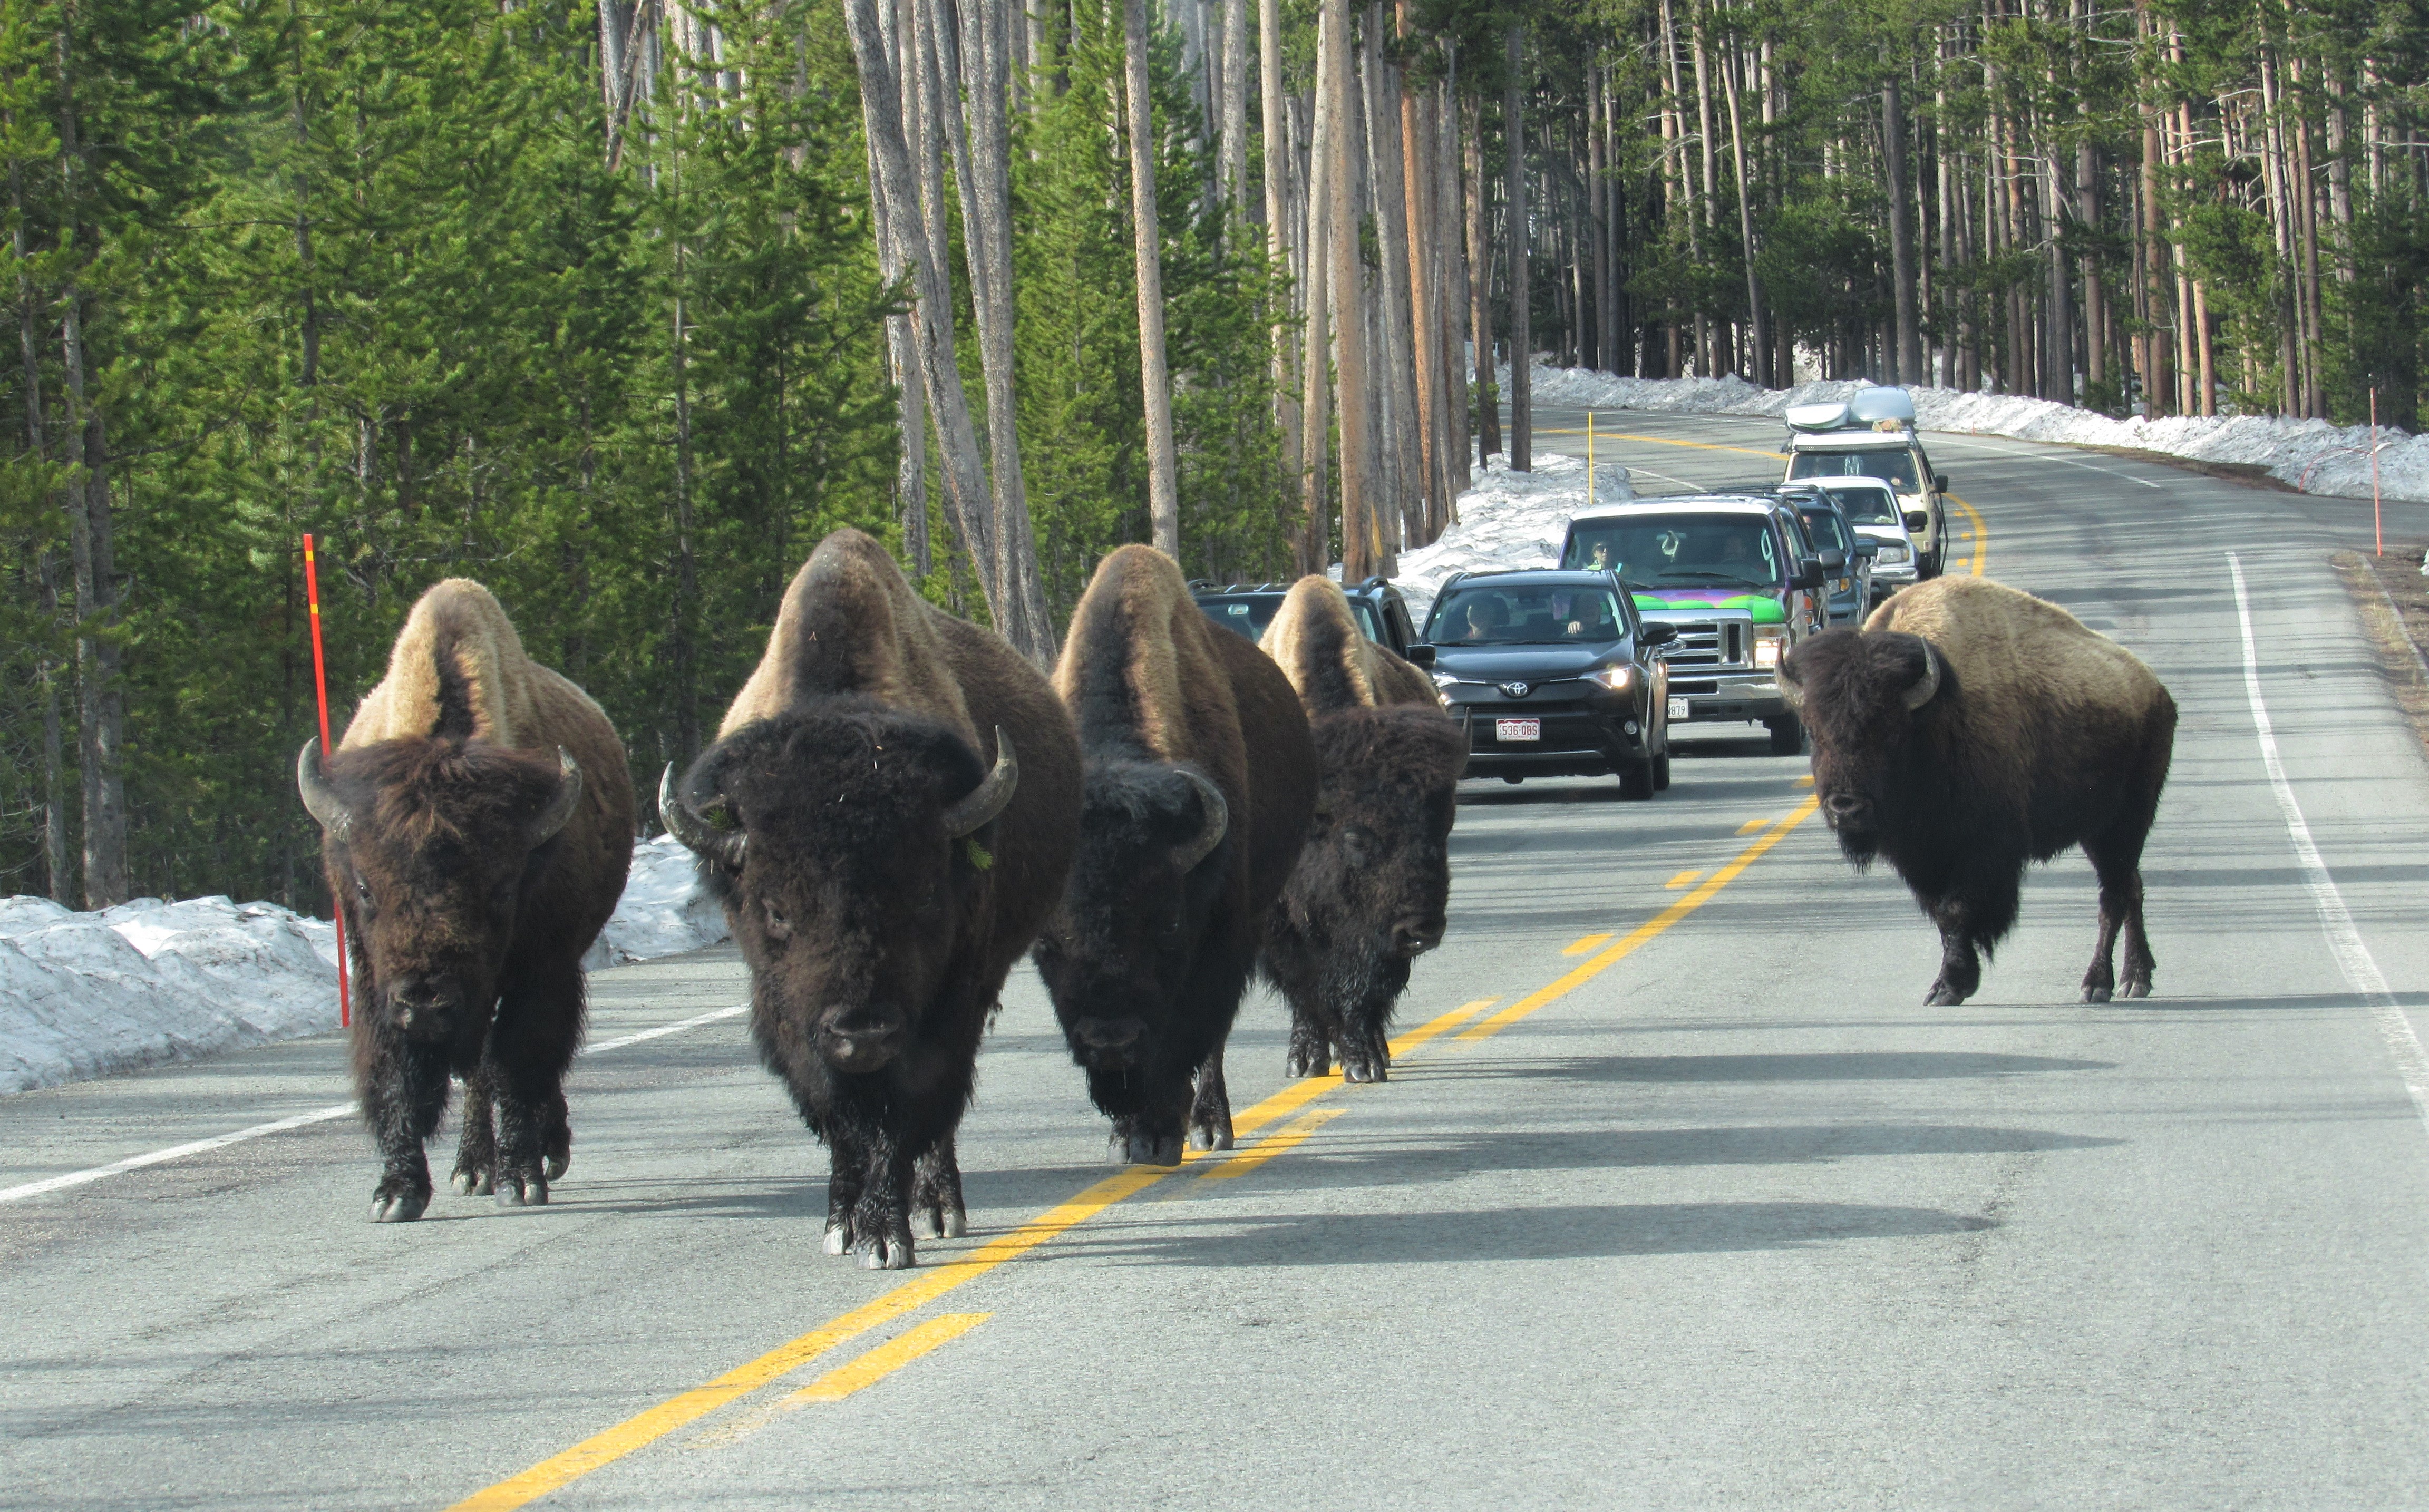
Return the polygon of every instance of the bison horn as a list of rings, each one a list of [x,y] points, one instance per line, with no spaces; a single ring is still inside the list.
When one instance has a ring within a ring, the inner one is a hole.
[[[998,756],[992,768],[975,789],[944,810],[943,820],[948,838],[959,839],[971,834],[999,816],[1013,798],[1020,777],[1016,752],[1007,732],[1000,724],[995,731]]]
[[[1904,692],[1903,700],[1906,708],[1910,711],[1919,709],[1935,697],[1941,681],[1940,660],[1927,641],[1923,641],[1925,666],[1924,674]]]
[[[674,767],[669,763],[663,773],[659,797],[660,818],[670,833],[691,851],[734,872],[741,870],[748,836],[742,831],[728,831],[716,829],[692,809],[686,798],[676,791]]]
[[[323,774],[318,737],[307,739],[299,752],[296,773],[299,793],[308,813],[329,833],[340,839],[345,838],[350,827],[350,814]]]
[[[1177,859],[1183,873],[1195,868],[1222,840],[1228,829],[1228,805],[1220,790],[1210,781],[1194,770],[1180,768],[1180,774],[1198,792],[1203,818],[1198,833],[1178,851]]]
[[[584,780],[579,764],[560,746],[557,749],[560,779],[558,790],[547,807],[533,822],[533,843],[536,846],[554,837],[570,820],[583,791]]]

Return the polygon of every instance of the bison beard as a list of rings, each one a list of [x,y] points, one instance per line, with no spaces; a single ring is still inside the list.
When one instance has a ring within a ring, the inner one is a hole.
[[[1415,957],[1438,944],[1444,930],[1448,885],[1447,838],[1455,816],[1455,788],[1466,756],[1461,731],[1434,708],[1400,705],[1321,714],[1311,722],[1322,776],[1314,825],[1290,883],[1269,917],[1262,966],[1292,1006],[1293,1022],[1288,1068],[1293,1075],[1324,1076],[1337,1049],[1346,1079],[1360,1082],[1388,1080],[1390,1018]]]
[[[1859,869],[1878,855],[1891,863],[1942,934],[1942,964],[1925,1000],[1932,1005],[1959,1004],[1978,990],[1983,961],[2016,922],[2024,868],[2079,844],[2099,877],[2100,914],[2095,951],[2082,984],[2085,1002],[2108,1001],[2120,986],[2112,957],[2121,931],[2124,941],[2123,994],[2147,996],[2156,966],[2144,930],[2140,862],[2167,775],[2175,720],[2174,703],[2141,664],[2052,606],[1978,580],[1943,579],[1894,598],[1862,631],[1831,630],[1797,648],[1784,672],[1800,692],[1821,811]],[[2037,682],[1970,681],[1932,641],[1891,628],[1892,612],[1947,616],[1977,633],[1987,617],[1990,645],[2025,647],[2016,664],[2046,669],[2070,698]]]
[[[497,601],[477,584],[458,580],[435,586],[411,611],[384,682],[365,698],[339,751],[324,763],[316,741],[305,746],[296,768],[300,795],[324,831],[324,861],[333,895],[344,910],[359,994],[352,1054],[358,1096],[384,1161],[371,1213],[375,1222],[413,1221],[425,1210],[433,1191],[424,1148],[446,1107],[451,1071],[468,1086],[454,1187],[509,1206],[542,1204],[570,1161],[570,1133],[562,1082],[584,1027],[582,956],[613,911],[629,863],[634,807],[620,747],[603,715],[568,682],[527,661]]]

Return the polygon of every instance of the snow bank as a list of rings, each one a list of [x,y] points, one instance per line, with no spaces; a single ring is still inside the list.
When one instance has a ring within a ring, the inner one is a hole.
[[[267,903],[235,904],[223,896],[169,903],[148,897],[97,912],[75,912],[41,897],[0,898],[0,1093],[15,1092],[338,1028],[336,945],[333,926]],[[616,912],[583,964],[592,970],[699,947],[725,938],[721,909],[697,892],[691,855],[669,837],[636,846],[632,873]]]
[[[1472,486],[1458,499],[1458,521],[1431,545],[1400,552],[1395,583],[1403,591],[1419,629],[1442,583],[1456,571],[1555,567],[1569,521],[1589,507],[1586,464],[1581,458],[1546,454],[1536,456],[1534,472],[1512,472],[1497,460],[1490,468],[1472,472]],[[1603,462],[1598,467],[1591,502],[1598,508],[1632,500],[1624,467]]]
[[[2338,427],[2321,419],[2298,420],[2256,416],[2113,419],[2100,414],[2037,399],[1917,386],[1910,388],[1921,428],[2065,444],[2127,448],[2199,461],[2254,465],[2303,493],[2368,498],[2371,488],[2369,427]],[[1779,417],[1790,404],[1843,400],[1867,384],[1859,380],[1808,383],[1784,391],[1760,388],[1739,378],[1660,380],[1624,378],[1584,370],[1537,366],[1532,375],[1534,400],[1546,405],[1769,417]],[[2429,502],[2429,438],[2383,426],[2379,433],[2381,490],[2389,499]]]

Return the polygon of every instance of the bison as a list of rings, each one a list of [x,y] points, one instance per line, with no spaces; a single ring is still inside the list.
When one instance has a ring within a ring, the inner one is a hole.
[[[1388,1023],[1415,957],[1441,943],[1449,883],[1447,844],[1467,745],[1421,671],[1361,633],[1342,590],[1326,577],[1310,575],[1294,585],[1261,643],[1290,679],[1308,715],[1321,776],[1314,821],[1297,867],[1268,919],[1261,966],[1292,1006],[1288,1070],[1295,1076],[1325,1075],[1337,1049],[1345,1078],[1358,1083],[1389,1079]]]
[[[1820,810],[1859,868],[1885,855],[1941,929],[1943,962],[1925,1002],[1954,1006],[1977,991],[1982,960],[2015,923],[2024,867],[2079,844],[2097,872],[2100,892],[2099,932],[2083,990],[2085,1002],[2107,1002],[2117,989],[2111,951],[2123,928],[2126,996],[2148,995],[2155,964],[2145,934],[2140,860],[2170,766],[2175,703],[2146,664],[2056,605],[1983,579],[1942,578],[1894,596],[1860,630],[1827,631],[1798,647],[1782,670],[1801,698]]]
[[[385,1162],[371,1211],[374,1222],[409,1222],[423,1214],[433,1190],[423,1147],[446,1108],[451,1070],[467,1084],[454,1189],[513,1206],[543,1204],[570,1159],[563,1078],[584,1031],[583,956],[617,906],[636,835],[634,797],[621,745],[604,714],[571,682],[529,659],[498,600],[477,582],[449,579],[429,589],[406,616],[383,681],[367,696],[328,760],[312,740],[299,753],[297,780],[304,805],[322,828],[325,874],[345,923],[360,1004],[353,1028],[353,1068],[361,1107]]]
[[[667,827],[699,856],[702,874],[721,903],[752,974],[751,1028],[761,1057],[831,1155],[825,1250],[888,1270],[916,1263],[909,1214],[922,1210],[933,1236],[959,1236],[967,1227],[953,1137],[971,1096],[976,1051],[1005,978],[1061,892],[1080,826],[1080,758],[1068,717],[1045,678],[998,636],[924,603],[875,539],[848,528],[824,538],[786,590],[765,655],[679,786],[669,766],[659,800]]]
[[[1170,1166],[1180,1162],[1184,1124],[1199,1148],[1230,1148],[1232,1135],[1220,1056],[1260,947],[1264,923],[1296,863],[1314,803],[1317,766],[1304,715],[1281,670],[1248,640],[1216,627],[1194,605],[1177,565],[1148,546],[1120,547],[1101,563],[1076,610],[1054,683],[1075,717],[1084,762],[1082,839],[1068,886],[1034,953],[1065,1035],[1098,1108],[1111,1117],[1116,1159]]]

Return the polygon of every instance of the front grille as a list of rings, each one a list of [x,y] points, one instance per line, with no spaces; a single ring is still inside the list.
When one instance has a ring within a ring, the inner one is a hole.
[[[1719,691],[1719,683],[1714,681],[1672,681],[1667,685],[1668,694],[1674,696],[1708,695]]]
[[[1706,622],[1677,622],[1678,636],[1668,648],[1665,658],[1673,668],[1689,666],[1716,668],[1746,666],[1746,637],[1748,627],[1744,621]]]

